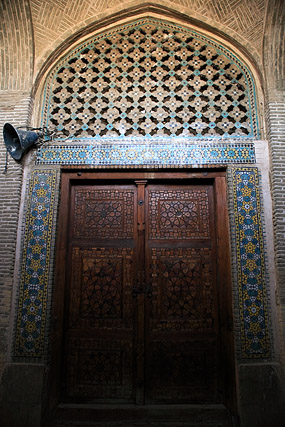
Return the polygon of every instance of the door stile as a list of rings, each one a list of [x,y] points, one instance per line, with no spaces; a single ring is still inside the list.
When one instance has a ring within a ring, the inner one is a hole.
[[[229,219],[227,205],[227,197],[226,180],[225,176],[215,177],[214,184],[215,212],[216,222],[216,236],[217,254],[216,258],[217,278],[217,282],[219,285],[218,293],[219,299],[218,303],[219,309],[219,328],[220,338],[219,342],[220,362],[220,385],[223,398],[223,402],[226,406],[233,414],[237,414],[237,409],[236,396],[235,392],[236,388],[234,356],[233,323],[231,278],[230,261],[231,253],[229,239],[224,237],[229,235]]]
[[[138,238],[137,245],[137,282],[134,291],[134,295],[137,299],[137,347],[136,354],[137,358],[136,363],[137,370],[136,389],[136,404],[140,405],[144,405],[144,375],[145,331],[145,188],[147,181],[145,180],[135,181],[137,188],[137,214],[138,218],[137,225],[137,234]]]
[[[53,298],[56,303],[53,308],[52,313],[51,335],[50,344],[52,349],[51,358],[51,372],[54,374],[49,376],[49,381],[48,385],[49,391],[49,398],[48,405],[49,411],[48,418],[52,418],[61,399],[62,365],[63,365],[62,344],[62,337],[64,334],[64,312],[66,287],[64,286],[66,279],[66,273],[65,268],[59,268],[66,264],[66,258],[68,235],[68,223],[70,210],[69,208],[71,188],[69,177],[63,174],[61,182],[61,201],[59,211],[59,219],[56,251],[57,255],[56,260],[57,261],[55,275],[55,282],[60,285],[54,287],[54,293]]]
[[[68,218],[66,219],[67,225],[67,232],[66,253],[65,253],[67,265],[71,266],[72,262],[73,234],[73,217],[72,213],[74,212],[74,186],[70,184],[69,205],[70,209],[69,210]],[[70,301],[70,286],[65,285],[65,293],[63,311],[63,345],[65,349],[66,347],[69,337],[68,324],[67,320]],[[63,358],[62,375],[61,392],[62,396],[65,394],[67,385],[65,372],[66,366],[64,359]],[[65,284],[70,284],[71,276],[71,269],[67,268],[65,272]]]

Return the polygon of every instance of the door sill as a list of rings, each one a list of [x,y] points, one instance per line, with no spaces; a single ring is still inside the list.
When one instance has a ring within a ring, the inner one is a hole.
[[[61,404],[57,406],[56,417],[56,422],[50,427],[82,427],[143,427],[232,427],[232,418],[230,413],[224,405],[218,404],[195,404],[191,405],[183,404],[155,405],[148,405],[142,406],[127,404],[116,405],[108,404]]]

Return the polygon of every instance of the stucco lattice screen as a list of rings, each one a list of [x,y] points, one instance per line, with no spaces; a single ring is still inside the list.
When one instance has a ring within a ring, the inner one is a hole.
[[[152,137],[221,138],[258,138],[258,131],[254,85],[250,72],[230,51],[194,31],[172,24],[153,19],[144,19],[122,26],[92,38],[79,46],[60,61],[50,75],[46,84],[44,106],[42,114],[42,125],[56,129],[64,135],[72,136],[76,139],[114,137]]]

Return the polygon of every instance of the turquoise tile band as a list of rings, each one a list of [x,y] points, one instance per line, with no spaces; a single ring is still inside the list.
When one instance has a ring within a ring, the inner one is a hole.
[[[229,144],[219,143],[206,143],[200,144],[178,143],[172,144],[163,142],[159,143],[127,144],[123,144],[118,141],[116,143],[108,144],[91,144],[93,145],[43,146],[37,153],[37,164],[85,165],[148,165],[181,165],[245,163],[255,163],[255,152],[253,143],[233,143]]]

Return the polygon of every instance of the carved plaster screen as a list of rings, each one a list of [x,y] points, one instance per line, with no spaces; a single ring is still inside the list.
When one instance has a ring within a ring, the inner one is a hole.
[[[103,150],[94,150],[95,143],[127,144],[173,142],[177,143],[226,140],[233,143],[233,152],[226,152],[220,149],[215,153],[207,153],[204,161],[208,163],[217,162],[217,157],[223,162],[237,161],[241,162],[252,161],[253,155],[246,142],[258,138],[258,128],[254,84],[250,72],[239,59],[223,46],[194,31],[172,23],[148,18],[123,25],[93,37],[73,50],[60,61],[47,78],[41,124],[57,130],[57,142],[69,136],[69,141],[63,154],[63,148],[39,152],[38,163],[80,163],[123,164],[128,161],[142,164],[146,161],[166,164],[178,155],[164,147],[163,153],[156,146],[151,153],[124,150],[125,146],[115,152],[113,145]],[[74,154],[77,142],[93,144],[93,151],[79,150]],[[206,152],[200,148],[200,154],[195,152],[187,155],[199,162]],[[239,143],[241,150],[237,152],[234,143]],[[186,154],[185,163],[189,162]]]

